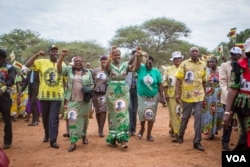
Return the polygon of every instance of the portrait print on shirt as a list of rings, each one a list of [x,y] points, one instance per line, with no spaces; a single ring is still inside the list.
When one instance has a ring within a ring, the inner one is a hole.
[[[50,68],[48,69],[47,69],[44,75],[44,78],[47,85],[52,86],[57,86],[59,84],[60,78],[56,72],[54,68]]]
[[[186,71],[185,76],[185,82],[190,83],[192,83],[194,79],[194,72],[192,71]]]
[[[175,81],[176,83],[175,78],[174,76],[169,76],[168,79],[168,86],[172,87],[175,86]]]
[[[153,83],[153,79],[149,74],[147,75],[143,78],[143,83],[144,81],[145,85],[148,85],[146,86],[150,89],[152,89],[151,84]]]
[[[98,72],[97,75],[97,79],[100,80],[105,80],[107,77],[105,73],[103,72]]]

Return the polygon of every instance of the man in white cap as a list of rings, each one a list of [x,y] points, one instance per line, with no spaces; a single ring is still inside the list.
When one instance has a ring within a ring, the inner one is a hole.
[[[238,114],[237,115],[239,122],[240,130],[238,143],[234,149],[232,150],[235,151],[250,151],[250,107],[249,105],[250,101],[249,97],[250,93],[250,44],[250,38],[249,38],[245,41],[244,45],[245,53],[246,56],[238,60],[238,62],[234,62],[232,65],[232,71],[230,80],[231,82],[227,97],[226,104],[226,108],[224,114],[223,120],[225,128],[228,128],[234,112]]]
[[[220,101],[223,105],[224,110],[225,110],[226,104],[226,100],[230,83],[231,72],[232,68],[232,63],[238,61],[242,54],[242,52],[241,48],[237,47],[233,47],[230,51],[230,60],[221,64],[221,66],[219,70],[219,84],[221,88],[221,97]],[[230,150],[228,143],[229,143],[232,129],[232,123],[227,127],[229,128],[223,128],[222,141],[222,149],[225,150]]]
[[[179,132],[180,124],[180,113],[177,113],[176,110],[178,106],[181,106],[176,102],[175,97],[175,89],[176,79],[175,74],[177,70],[183,59],[183,56],[180,51],[176,51],[172,53],[172,57],[169,59],[174,62],[173,63],[171,66],[166,67],[164,74],[164,79],[163,84],[165,96],[166,100],[168,104],[169,115],[170,119],[170,125],[169,123],[170,129],[169,134],[173,137],[177,137]]]

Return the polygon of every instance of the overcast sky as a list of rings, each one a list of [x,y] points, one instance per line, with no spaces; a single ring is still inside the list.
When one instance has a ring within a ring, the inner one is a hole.
[[[115,31],[120,28],[129,26],[140,25],[148,20],[161,17],[167,17],[185,23],[192,31],[191,36],[186,40],[191,43],[208,48],[210,50],[215,49],[220,42],[229,42],[227,34],[231,28],[237,27],[237,33],[250,27],[249,0],[186,0],[1,0],[0,4],[1,8],[0,17],[1,22],[0,29],[0,35],[7,33],[14,29],[30,30],[40,34],[40,38],[70,42],[75,41],[95,40],[104,47],[108,47],[108,42],[115,35]]]

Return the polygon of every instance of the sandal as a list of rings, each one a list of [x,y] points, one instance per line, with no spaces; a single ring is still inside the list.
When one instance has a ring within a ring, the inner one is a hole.
[[[71,152],[75,150],[76,148],[76,144],[72,143],[71,144],[69,148],[68,147],[68,152]]]
[[[125,150],[129,147],[125,144],[122,144],[121,147],[122,150]]]
[[[147,136],[147,141],[154,142],[154,140],[153,136]]]
[[[141,129],[138,134],[138,138],[141,139],[143,135],[145,129],[141,130],[143,129]]]

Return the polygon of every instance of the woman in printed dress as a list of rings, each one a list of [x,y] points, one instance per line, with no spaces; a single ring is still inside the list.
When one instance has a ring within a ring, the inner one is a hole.
[[[222,127],[223,112],[224,112],[222,104],[220,102],[221,89],[219,85],[219,69],[217,66],[217,62],[218,64],[216,57],[211,57],[208,61],[209,67],[206,71],[206,94],[204,102],[204,110],[202,114],[202,132],[207,135],[210,140],[214,139],[214,136]]]
[[[175,95],[175,87],[176,79],[175,74],[177,70],[183,59],[183,56],[180,51],[176,51],[172,53],[172,56],[170,60],[173,61],[173,64],[165,69],[164,76],[165,79],[163,83],[164,93],[165,91],[165,97],[168,105],[168,109],[170,121],[169,127],[170,127],[169,135],[170,133],[171,137],[175,137],[178,136],[179,132],[180,124],[180,119],[182,110],[182,106],[176,102]]]
[[[108,85],[106,93],[106,100],[108,108],[108,117],[109,129],[109,133],[106,139],[106,142],[113,146],[116,146],[116,142],[121,143],[121,149],[127,149],[127,143],[129,139],[129,115],[128,111],[129,99],[129,91],[125,81],[126,76],[128,71],[131,71],[133,65],[130,65],[126,62],[120,64],[121,55],[121,51],[114,46],[111,48],[111,53],[106,64],[105,69],[108,76]]]
[[[83,58],[80,56],[76,56],[74,59],[74,66],[72,67],[62,66],[62,62],[64,58],[64,56],[60,56],[57,65],[58,72],[65,76],[67,76],[68,80],[68,85],[69,89],[68,93],[65,98],[66,100],[67,98],[67,117],[69,125],[69,129],[70,135],[69,133],[70,141],[71,143],[69,149],[68,147],[68,152],[73,152],[76,148],[76,143],[81,137],[82,139],[83,144],[88,144],[88,141],[86,136],[87,134],[87,129],[89,121],[88,117],[91,106],[91,101],[92,100],[88,99],[86,90],[85,88],[85,92],[83,92],[83,88],[88,86],[90,90],[94,85],[91,71],[84,68],[83,67]]]
[[[94,88],[95,94],[92,99],[93,104],[95,111],[96,118],[98,126],[98,132],[100,137],[104,137],[103,130],[106,119],[107,107],[105,96],[106,95],[107,81],[107,76],[104,70],[106,64],[107,58],[107,56],[101,56],[100,61],[100,67],[94,69],[93,72],[95,86]]]

